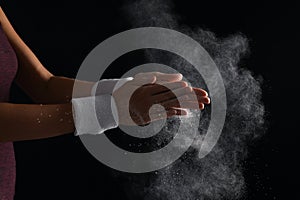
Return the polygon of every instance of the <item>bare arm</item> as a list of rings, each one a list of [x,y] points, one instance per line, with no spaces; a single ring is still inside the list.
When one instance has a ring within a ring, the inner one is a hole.
[[[53,76],[41,63],[38,59],[17,34],[11,25],[0,6],[0,22],[3,29],[16,53],[18,61],[18,69],[15,81],[37,104],[20,104],[0,103],[0,141],[10,141],[27,140],[45,138],[70,133],[74,131],[74,125],[72,115],[72,108],[70,103],[74,81],[73,79]],[[85,96],[89,95],[93,83],[83,82],[82,83],[83,90],[87,94],[81,94]],[[40,106],[41,103],[48,104]]]
[[[0,128],[0,142],[15,141],[37,139],[62,135],[68,133],[74,132],[74,126],[73,119],[71,111],[71,104],[65,104],[39,105],[1,103],[0,104],[0,121],[1,119]]]
[[[0,7],[0,21],[3,28],[8,38],[16,53],[18,60],[18,71],[15,80],[18,86],[23,90],[37,103],[64,103],[69,102],[72,95],[72,91],[74,83],[74,79],[63,77],[59,77],[55,76],[48,71],[42,64],[26,44],[22,40],[15,31],[9,21]],[[91,88],[93,83],[86,82],[82,82],[82,92],[81,96],[89,96]]]
[[[0,6],[0,22],[2,27],[17,55],[19,68],[15,80],[18,85],[32,98],[37,105],[14,104],[0,103],[0,141],[11,141],[35,139],[45,138],[69,133],[74,131],[74,123],[72,117],[72,107],[70,103],[74,83],[74,79],[62,77],[56,77],[47,70],[33,53],[17,34],[11,25]],[[181,96],[187,96],[192,95],[191,89],[186,90],[187,84],[180,82],[182,77],[177,74],[172,74],[154,73],[155,81],[166,83],[170,82],[175,87],[182,90]],[[180,106],[170,100],[174,98],[168,96],[168,91],[161,92],[152,99],[153,103],[159,99],[168,97],[170,101],[168,104],[170,111],[170,116],[181,114],[176,112],[176,108]],[[210,103],[205,91],[199,89],[198,93],[195,91],[199,99],[192,104],[194,105],[187,104],[187,108],[192,108],[196,107],[203,109],[205,103]],[[90,96],[94,83],[81,81],[77,85],[80,89],[76,97],[81,97]],[[115,98],[116,101],[122,103],[122,98]],[[125,92],[129,89],[125,87],[120,90]],[[155,91],[157,87],[153,87],[151,90]],[[131,90],[137,86],[130,86]],[[40,106],[41,103],[46,105]],[[194,90],[198,90],[196,87]]]

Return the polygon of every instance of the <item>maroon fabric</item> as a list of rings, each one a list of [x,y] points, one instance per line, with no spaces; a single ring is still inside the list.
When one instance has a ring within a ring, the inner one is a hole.
[[[1,24],[0,25],[0,102],[9,102],[9,93],[11,85],[16,73],[17,69],[17,59],[15,53],[2,29]],[[12,142],[0,142],[0,200],[13,200],[14,196],[15,184],[15,162],[14,151]],[[0,132],[1,135],[1,129]]]

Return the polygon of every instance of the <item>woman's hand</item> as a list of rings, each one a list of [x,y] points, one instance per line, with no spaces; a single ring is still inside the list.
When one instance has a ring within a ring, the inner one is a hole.
[[[187,83],[182,80],[182,74],[168,74],[156,72],[150,72],[146,73],[140,73],[136,75],[132,81],[129,81],[112,93],[116,104],[119,119],[119,123],[123,125],[144,125],[153,121],[178,115],[187,115],[187,111],[184,109],[204,109],[204,104],[209,104],[210,102],[207,92],[202,89],[189,87]],[[154,104],[158,104],[164,107],[164,110],[160,109],[151,109]],[[151,111],[149,116],[150,109]]]

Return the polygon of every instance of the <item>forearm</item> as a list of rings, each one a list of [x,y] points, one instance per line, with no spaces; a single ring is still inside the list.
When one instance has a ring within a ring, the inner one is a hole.
[[[48,82],[47,82],[45,91],[41,93],[40,97],[39,98],[41,103],[69,103],[72,98],[73,94],[73,88],[76,80],[66,77],[52,76]],[[82,81],[77,80],[76,83],[76,87],[78,92],[76,92],[76,98],[80,97],[84,97],[91,96],[91,90],[93,86],[95,83],[94,82]]]
[[[0,142],[38,139],[52,137],[74,132],[74,124],[72,112],[72,107],[70,103],[60,104],[45,105],[29,104],[20,104],[0,103]]]
[[[114,88],[119,80],[121,85],[131,79],[130,78],[116,79],[105,79],[98,82],[98,85],[95,85],[95,82],[76,80],[69,78],[56,76],[52,76],[46,85],[45,91],[41,92],[41,95],[35,99],[39,99],[35,103],[66,103],[70,102],[71,98],[87,97],[92,95],[92,91],[93,89],[96,95],[107,94],[112,94]],[[75,86],[75,92],[72,91]]]
[[[34,100],[36,104],[20,104],[0,103],[0,141],[11,141],[28,140],[52,137],[70,133],[75,131],[72,109],[72,106],[70,102],[72,97],[73,87],[75,80],[69,78],[53,76],[43,91],[40,91],[38,96]],[[76,81],[76,98],[81,97],[86,97],[91,96],[91,91],[95,84],[94,82]],[[97,95],[107,94],[111,93],[118,79],[114,80],[107,80],[101,81],[97,91]]]

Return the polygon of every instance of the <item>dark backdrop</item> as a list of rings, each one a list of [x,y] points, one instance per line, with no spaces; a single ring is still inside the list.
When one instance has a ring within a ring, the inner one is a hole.
[[[220,36],[226,36],[231,33],[242,32],[250,39],[251,55],[246,59],[245,66],[254,71],[255,75],[261,74],[264,78],[263,93],[263,100],[266,106],[267,118],[269,123],[268,130],[264,137],[251,148],[247,162],[246,179],[249,192],[247,199],[289,199],[297,193],[297,146],[298,146],[296,125],[298,120],[297,113],[297,94],[299,90],[298,66],[299,24],[296,14],[299,9],[297,5],[285,3],[263,3],[255,4],[251,1],[236,3],[220,3],[216,1],[203,2],[195,0],[186,2],[175,1],[175,10],[184,17],[184,22],[192,26],[200,26],[208,28]],[[130,27],[119,10],[122,1],[68,1],[7,1],[1,1],[1,5],[18,33],[34,52],[45,66],[56,75],[74,77],[81,63],[90,50],[106,38]],[[43,140],[16,142],[15,146],[17,165],[16,199],[101,199],[125,199],[123,189],[118,180],[111,177],[109,169],[94,159],[85,149],[79,139],[69,135]],[[18,88],[14,86],[12,96],[14,101],[19,103],[32,102]]]

